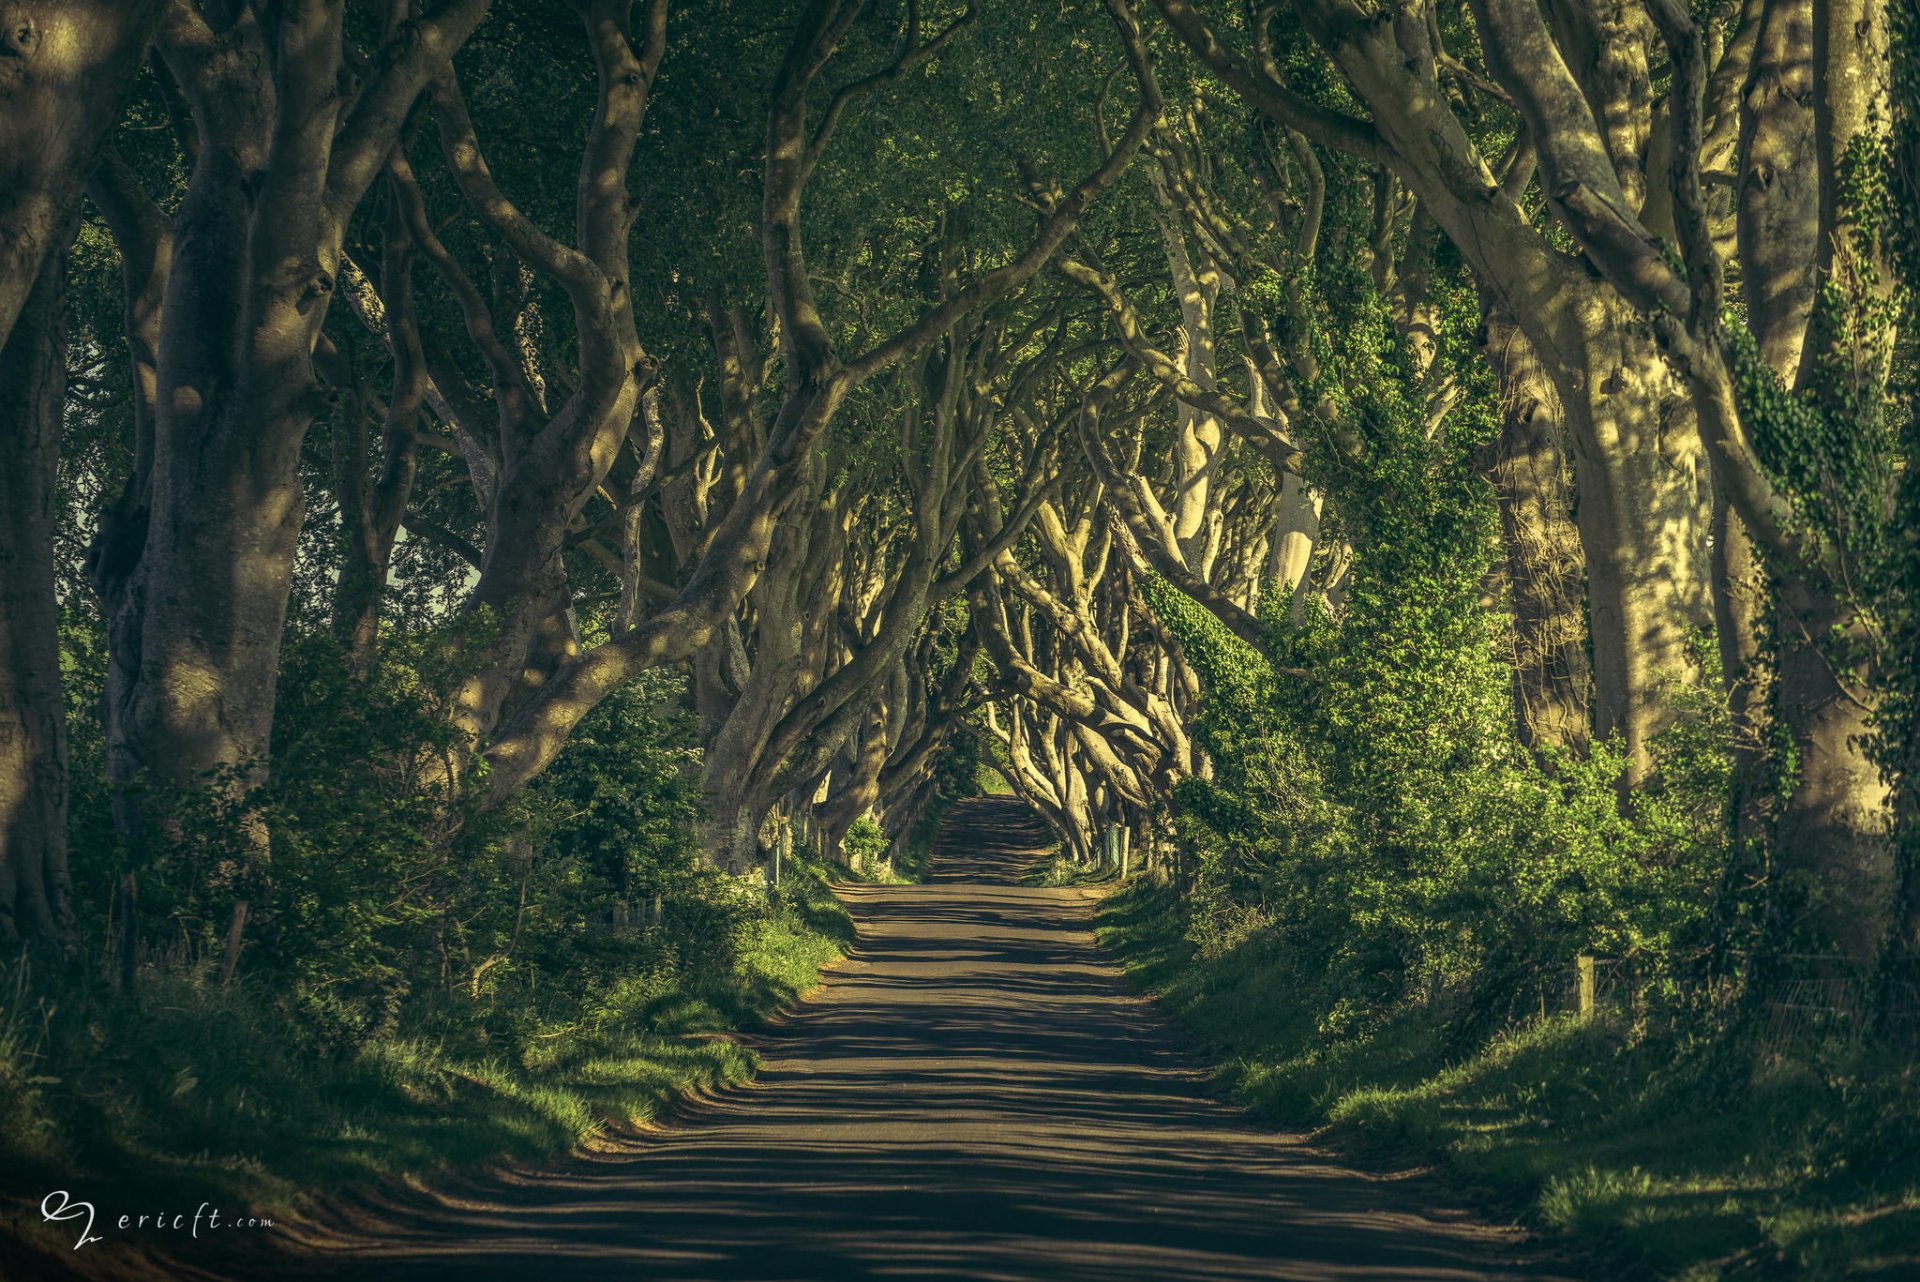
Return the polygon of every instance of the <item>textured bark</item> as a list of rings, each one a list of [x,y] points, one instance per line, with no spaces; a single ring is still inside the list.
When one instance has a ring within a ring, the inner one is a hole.
[[[483,16],[485,0],[451,0],[392,33],[374,70],[342,101],[341,5],[318,3],[215,29],[193,5],[171,7],[158,41],[168,70],[200,124],[193,171],[175,223],[171,256],[141,253],[167,269],[155,353],[151,460],[103,529],[92,559],[95,580],[112,612],[107,710],[109,759],[120,827],[137,848],[148,837],[143,788],[221,787],[242,793],[264,779],[293,555],[304,507],[297,466],[306,429],[332,398],[314,370],[314,351],[341,266],[343,227],[388,156],[416,96]],[[138,220],[113,220],[124,245],[138,244]]]
[[[1494,314],[1487,319],[1486,352],[1501,381],[1501,432],[1495,448],[1493,478],[1501,510],[1504,565],[1514,632],[1513,678],[1516,719],[1522,741],[1530,747],[1585,751],[1591,735],[1592,697],[1581,550],[1573,519],[1571,482],[1557,393],[1512,319]]]
[[[163,0],[5,0],[0,3],[0,345],[4,345],[18,315],[35,288],[43,259],[58,248],[95,156],[142,61],[164,5]]]
[[[12,946],[24,937],[63,943],[71,923],[67,853],[67,770],[66,727],[61,675],[53,538],[57,518],[56,485],[65,391],[64,249],[54,247],[41,261],[36,283],[16,313],[10,334],[0,346],[0,942]]]

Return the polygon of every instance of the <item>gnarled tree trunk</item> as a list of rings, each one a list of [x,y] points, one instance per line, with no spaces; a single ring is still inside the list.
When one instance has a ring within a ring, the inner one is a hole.
[[[58,516],[56,482],[65,394],[64,252],[56,249],[42,260],[37,281],[0,349],[0,943],[11,945],[23,937],[62,941],[70,924],[67,859],[67,757],[53,541]]]
[[[1578,535],[1573,523],[1571,477],[1567,466],[1557,392],[1512,319],[1496,312],[1487,318],[1486,352],[1500,379],[1501,429],[1494,451],[1493,478],[1501,512],[1504,559],[1514,636],[1513,674],[1516,720],[1521,740],[1530,747],[1585,751],[1591,735],[1592,685],[1588,653],[1583,566]]]

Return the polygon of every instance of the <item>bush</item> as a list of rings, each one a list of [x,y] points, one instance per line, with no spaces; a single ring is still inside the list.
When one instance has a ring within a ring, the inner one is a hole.
[[[1723,704],[1691,694],[1680,725],[1659,746],[1658,784],[1623,818],[1614,784],[1626,764],[1614,745],[1600,743],[1584,761],[1564,754],[1537,760],[1515,735],[1502,616],[1483,603],[1498,509],[1472,458],[1493,424],[1473,406],[1497,403],[1486,388],[1454,412],[1445,435],[1429,435],[1404,354],[1378,310],[1360,309],[1369,318],[1327,345],[1326,361],[1372,434],[1358,458],[1341,461],[1342,530],[1359,546],[1340,617],[1315,610],[1296,628],[1273,608],[1263,655],[1162,581],[1148,595],[1200,673],[1206,696],[1195,734],[1214,765],[1211,779],[1188,778],[1176,791],[1175,823],[1189,896],[1188,935],[1203,956],[1217,956],[1256,940],[1283,954],[1326,1034],[1359,1034],[1405,1004],[1443,1004],[1462,1042],[1539,1003],[1583,951],[1632,959],[1640,979],[1657,985],[1694,956],[1726,862],[1731,756]],[[1312,678],[1281,677],[1275,666],[1305,668]]]
[[[752,1056],[707,1034],[765,1018],[817,982],[819,969],[851,939],[851,925],[814,867],[796,863],[772,899],[758,878],[734,878],[705,867],[698,848],[698,758],[682,673],[656,670],[609,698],[581,726],[555,764],[509,808],[486,815],[432,776],[445,725],[427,692],[447,687],[442,640],[422,631],[389,637],[376,672],[355,676],[326,636],[296,637],[286,652],[274,777],[241,808],[218,786],[146,798],[171,840],[138,867],[143,944],[135,989],[120,992],[103,965],[0,967],[0,1143],[22,1188],[53,1171],[132,1194],[187,1165],[235,1198],[287,1197],[366,1172],[426,1170],[509,1154],[536,1158],[576,1142],[604,1124],[642,1119],[672,1090],[741,1078]],[[80,732],[74,744],[76,834],[111,834],[100,740]],[[133,855],[109,840],[75,847],[76,902],[106,905]],[[226,927],[238,898],[252,907],[235,983],[217,981]],[[71,648],[72,698],[98,691],[96,651]],[[110,957],[109,915],[83,916],[82,958]],[[244,839],[251,825],[270,836],[265,848]]]

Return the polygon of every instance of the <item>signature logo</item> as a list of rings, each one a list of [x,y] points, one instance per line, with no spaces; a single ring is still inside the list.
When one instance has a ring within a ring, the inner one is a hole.
[[[53,1191],[43,1198],[41,1206],[43,1217],[47,1222],[64,1222],[84,1216],[85,1222],[73,1249],[78,1250],[91,1242],[99,1242],[105,1239],[92,1234],[94,1222],[94,1208],[91,1203],[73,1200],[66,1191]]]
[[[203,1227],[210,1230],[268,1228],[274,1227],[272,1219],[267,1217],[241,1216],[223,1221],[220,1209],[203,1201],[193,1214],[161,1212],[120,1215],[113,1225],[119,1230],[153,1230],[189,1233],[197,1241]],[[74,1199],[67,1191],[57,1190],[46,1195],[41,1204],[43,1219],[51,1224],[85,1219],[73,1248],[76,1252],[88,1244],[105,1241],[103,1237],[94,1233],[96,1215],[93,1203]]]

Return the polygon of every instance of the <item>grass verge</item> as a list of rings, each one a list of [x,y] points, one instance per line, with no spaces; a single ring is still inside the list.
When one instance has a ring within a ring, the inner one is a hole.
[[[1849,1047],[1808,1052],[1795,1060],[1763,1060],[1742,1046],[1637,1036],[1608,1023],[1550,1019],[1501,1034],[1470,1052],[1447,1054],[1443,1029],[1417,1013],[1405,1014],[1362,1038],[1324,1039],[1288,996],[1294,988],[1277,951],[1255,939],[1217,956],[1200,956],[1185,937],[1180,907],[1168,892],[1137,881],[1105,900],[1095,921],[1100,941],[1121,959],[1130,977],[1201,1038],[1221,1048],[1223,1085],[1259,1117],[1277,1124],[1315,1128],[1356,1156],[1382,1161],[1430,1161],[1504,1215],[1563,1235],[1608,1278],[1797,1278],[1920,1278],[1920,1070],[1896,1056]]]
[[[76,981],[38,983],[15,965],[0,992],[0,1250],[6,1279],[68,1276],[66,1261],[111,1273],[116,1254],[174,1243],[111,1233],[81,1256],[72,1250],[78,1223],[44,1223],[40,1201],[55,1189],[94,1204],[97,1226],[113,1226],[126,1211],[192,1211],[199,1202],[281,1218],[298,1211],[309,1190],[331,1192],[382,1176],[415,1179],[496,1162],[531,1162],[558,1156],[610,1128],[642,1124],[674,1097],[744,1080],[757,1066],[752,1052],[719,1034],[761,1025],[818,983],[821,968],[842,954],[854,932],[818,867],[792,867],[774,904],[734,905],[726,920],[730,967],[685,974],[668,960],[568,993],[566,975],[549,977],[550,998],[504,1004],[442,998],[342,1054],[314,1054],[284,1007],[243,983],[224,990],[201,977],[151,975],[133,999]],[[737,897],[762,894],[743,883]]]
[[[1118,869],[1104,865],[1088,865],[1071,860],[1057,845],[1054,849],[1022,872],[1022,883],[1026,885],[1054,887],[1108,884],[1118,879]]]

